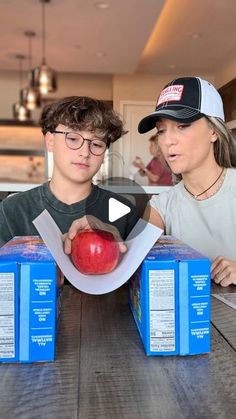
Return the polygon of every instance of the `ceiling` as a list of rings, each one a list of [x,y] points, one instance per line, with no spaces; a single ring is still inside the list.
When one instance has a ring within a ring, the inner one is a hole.
[[[236,59],[236,0],[230,0],[76,0],[51,0],[45,5],[46,25],[46,59],[48,64],[59,72],[110,74],[132,74],[136,73],[159,74],[196,73],[215,72]],[[33,30],[36,34],[32,41],[32,67],[40,64],[42,53],[42,5],[40,0],[0,0],[0,70],[19,70],[19,60],[15,59],[16,54],[24,54],[26,58],[23,63],[23,69],[28,70],[29,64],[27,57],[29,49],[28,38],[24,35],[25,31]]]

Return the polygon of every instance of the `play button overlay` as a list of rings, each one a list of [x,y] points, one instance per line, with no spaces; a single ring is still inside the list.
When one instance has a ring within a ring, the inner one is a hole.
[[[121,218],[125,215],[131,212],[131,208],[127,205],[126,205],[114,198],[109,198],[108,217],[110,222],[113,222]]]
[[[114,229],[118,230],[122,242],[126,240],[128,234],[131,239],[130,232],[134,230],[132,238],[133,238],[139,235],[145,227],[146,223],[140,224],[140,230],[134,228],[137,219],[142,218],[145,209],[151,196],[146,191],[144,187],[133,180],[125,177],[110,177],[96,183],[95,185],[94,192],[101,200],[102,204],[101,210],[102,216],[98,217],[96,213],[91,214],[91,202],[88,198],[88,207],[85,206],[85,213],[89,229],[108,229],[107,223],[111,226],[111,231]],[[100,192],[100,189],[105,191]]]

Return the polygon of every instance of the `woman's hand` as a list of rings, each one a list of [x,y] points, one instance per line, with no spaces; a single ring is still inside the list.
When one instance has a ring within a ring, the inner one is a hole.
[[[97,218],[91,215],[88,215],[74,221],[71,225],[68,232],[63,235],[62,238],[64,245],[64,251],[67,255],[71,253],[71,243],[78,231],[87,230],[92,230],[97,229],[107,231],[113,234],[119,245],[120,252],[125,253],[127,249],[125,244],[124,244],[122,239],[117,228],[107,223],[103,222]]]
[[[224,287],[226,287],[232,284],[236,285],[236,262],[229,259],[227,259],[221,256],[218,256],[213,262],[211,268],[211,275],[212,279],[215,283],[219,284]]]

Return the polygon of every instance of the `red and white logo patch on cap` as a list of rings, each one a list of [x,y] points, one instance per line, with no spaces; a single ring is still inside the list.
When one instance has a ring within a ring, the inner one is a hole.
[[[162,91],[158,99],[156,107],[157,107],[163,103],[173,101],[179,101],[181,100],[184,88],[184,86],[182,85],[171,85],[162,90]]]

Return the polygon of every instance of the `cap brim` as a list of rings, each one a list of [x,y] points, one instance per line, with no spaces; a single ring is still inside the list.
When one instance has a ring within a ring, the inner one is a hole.
[[[182,122],[184,123],[196,121],[197,120],[204,116],[203,114],[195,110],[190,109],[186,108],[182,108],[180,109],[162,109],[151,114],[143,118],[139,123],[138,128],[138,132],[142,134],[147,132],[155,128],[156,124],[157,121],[162,118],[165,118]]]

